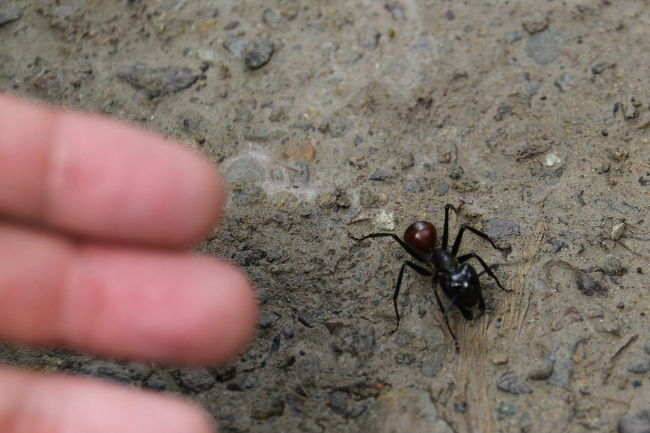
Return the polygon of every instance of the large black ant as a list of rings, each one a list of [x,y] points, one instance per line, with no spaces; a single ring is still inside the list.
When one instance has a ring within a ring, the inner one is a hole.
[[[485,273],[492,277],[501,289],[505,290],[492,270],[477,253],[470,253],[457,257],[458,252],[464,231],[467,230],[488,241],[495,249],[500,250],[487,234],[467,225],[461,225],[451,250],[448,252],[448,231],[449,209],[458,214],[458,210],[448,203],[445,207],[444,227],[441,246],[437,247],[436,229],[433,224],[427,221],[416,221],[406,229],[403,240],[393,233],[375,233],[364,236],[359,241],[369,238],[382,237],[391,237],[415,259],[429,266],[431,270],[407,260],[402,265],[398,275],[393,297],[393,301],[397,322],[394,332],[398,329],[400,321],[397,300],[400,290],[405,269],[407,265],[420,274],[432,278],[433,291],[451,336],[457,344],[457,339],[451,328],[447,317],[452,305],[456,306],[466,320],[475,320],[473,310],[477,305],[482,315],[485,310],[485,302],[481,292],[479,277]],[[437,291],[438,282],[449,301],[448,307],[444,308]],[[475,269],[466,262],[472,258],[476,259],[484,269],[481,273],[477,273]]]

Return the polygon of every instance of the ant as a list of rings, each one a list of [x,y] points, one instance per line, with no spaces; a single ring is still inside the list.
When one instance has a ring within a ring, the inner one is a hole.
[[[505,290],[492,270],[477,253],[470,253],[457,257],[463,234],[467,230],[488,241],[495,249],[500,250],[487,234],[467,225],[461,225],[450,252],[448,249],[448,230],[449,210],[459,213],[457,209],[448,203],[445,207],[444,227],[441,246],[437,247],[436,229],[433,224],[427,221],[416,221],[406,229],[403,240],[393,233],[372,233],[356,240],[361,241],[369,238],[382,237],[391,237],[416,260],[427,265],[433,270],[429,270],[420,265],[407,260],[401,266],[395,287],[393,301],[396,317],[396,327],[393,332],[398,330],[400,319],[397,302],[405,269],[407,265],[421,275],[432,277],[432,288],[447,327],[458,349],[457,339],[449,324],[448,315],[452,305],[456,306],[466,320],[473,320],[481,316],[475,317],[472,310],[477,306],[482,315],[485,310],[485,302],[481,292],[479,277],[486,273],[494,280],[501,289]],[[449,302],[445,309],[436,289],[439,283]],[[474,257],[484,269],[478,274],[475,269],[466,262]]]

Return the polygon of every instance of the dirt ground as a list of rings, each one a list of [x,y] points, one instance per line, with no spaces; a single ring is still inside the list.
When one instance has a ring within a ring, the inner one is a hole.
[[[231,190],[227,220],[199,249],[227,257],[244,268],[255,282],[262,310],[258,336],[247,351],[229,367],[192,369],[106,361],[67,351],[3,347],[1,354],[6,361],[51,370],[74,371],[140,386],[188,394],[209,409],[224,432],[607,432],[640,433],[650,427],[650,372],[650,305],[648,300],[650,168],[650,3],[641,0],[561,1],[325,0],[249,0],[9,1],[0,1],[0,89],[66,107],[103,113],[135,122],[198,148],[223,169]],[[456,310],[449,317],[461,346],[458,354],[442,322],[429,279],[408,271],[399,300],[402,322],[396,333],[392,299],[398,268],[407,255],[392,239],[353,240],[367,233],[392,230],[400,235],[413,220],[429,220],[442,227],[444,204],[462,205],[459,217],[452,218],[452,237],[462,222],[486,231],[505,252],[501,254],[472,234],[465,236],[461,252],[476,251],[495,268],[508,293],[481,277],[488,310],[480,319],[468,323]]]

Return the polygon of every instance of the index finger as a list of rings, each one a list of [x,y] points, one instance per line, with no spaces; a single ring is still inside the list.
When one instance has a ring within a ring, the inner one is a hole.
[[[197,241],[211,229],[223,207],[225,191],[222,179],[210,162],[195,153],[157,135],[116,121],[92,115],[67,112],[45,108],[22,100],[0,95],[0,186],[0,215],[35,221],[85,237],[177,247],[187,246]]]

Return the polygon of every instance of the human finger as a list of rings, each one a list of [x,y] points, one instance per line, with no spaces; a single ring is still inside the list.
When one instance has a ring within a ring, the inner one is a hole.
[[[213,433],[214,429],[209,417],[200,409],[186,402],[158,394],[119,387],[113,384],[101,383],[84,378],[76,378],[27,372],[3,366],[0,370],[0,431],[15,433],[68,433],[73,432],[96,433],[145,433],[149,432],[164,433],[190,432],[195,433]]]
[[[256,303],[249,280],[235,267],[217,259],[196,254],[111,246],[77,245],[62,237],[5,224],[0,225],[0,339],[26,343],[67,346],[117,357],[191,364],[223,363],[242,350],[254,333],[257,313]]]
[[[50,109],[22,100],[0,95],[0,186],[0,215],[39,221],[84,237],[89,237],[175,247],[186,247],[201,239],[213,226],[223,207],[225,196],[224,183],[214,166],[197,154],[157,135],[117,121],[96,116]]]

